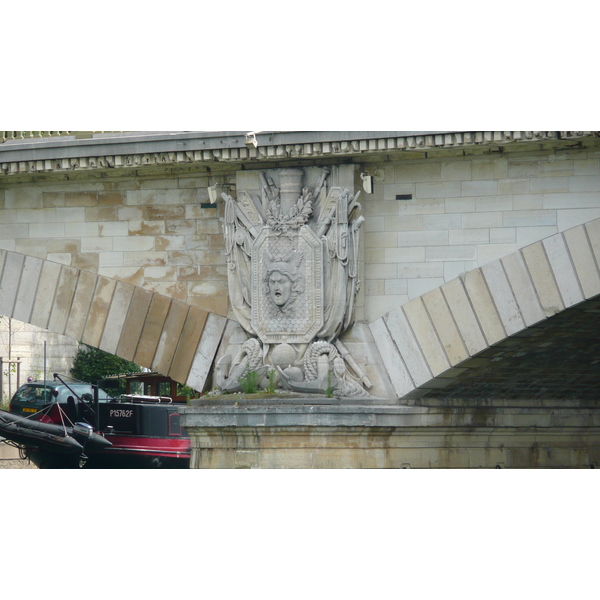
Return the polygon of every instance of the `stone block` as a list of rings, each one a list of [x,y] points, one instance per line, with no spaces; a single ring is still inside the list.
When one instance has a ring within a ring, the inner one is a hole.
[[[398,232],[403,231],[419,231],[423,229],[423,221],[424,215],[417,215],[403,214],[399,216],[391,216],[381,217],[384,221],[384,231],[394,231]],[[370,217],[369,220],[373,218],[374,217]]]
[[[533,178],[538,177],[538,161],[528,161],[510,158],[508,163],[507,174],[507,178],[513,179],[524,178]]]
[[[99,254],[99,268],[112,267],[120,267],[124,266],[124,252],[103,252]]]
[[[538,242],[525,247],[521,251],[529,272],[539,300],[546,316],[549,317],[565,309],[551,269],[551,267],[541,242]]]
[[[503,227],[503,212],[474,212],[462,215],[462,225],[463,229],[481,229],[497,227]]]
[[[152,365],[157,346],[167,317],[171,300],[169,297],[158,294],[153,294],[136,351],[134,360],[137,364],[150,368]]]
[[[391,279],[386,279],[383,283],[383,291],[378,291],[377,295],[385,294],[386,295],[406,295],[408,291],[408,284],[406,278],[398,279],[393,279],[389,278]]]
[[[175,354],[170,368],[169,375],[172,379],[182,384],[186,383],[201,337],[209,313],[198,308],[191,306],[183,326]]]
[[[66,323],[65,334],[66,335],[76,340],[81,340],[88,314],[92,301],[96,285],[97,277],[94,273],[93,273],[84,270],[80,271],[69,316]]]
[[[546,316],[538,298],[534,287],[523,258],[520,252],[515,252],[501,259],[502,264],[519,309],[526,326],[530,327],[536,323],[546,318]]]
[[[98,203],[100,207],[107,206],[119,206],[125,204],[126,197],[126,193],[122,191],[107,191],[105,192],[100,192],[98,195]]]
[[[31,223],[29,226],[29,233],[28,237],[33,238],[65,238],[65,223],[55,223],[50,227],[44,223]]]
[[[133,220],[128,222],[128,234],[132,235],[151,236],[164,235],[165,231],[165,221],[151,221]]]
[[[588,241],[584,226],[580,226],[564,232],[564,237],[584,295],[586,300],[600,294],[600,279],[592,250]]]
[[[409,279],[407,283],[408,285],[408,295],[410,299],[416,298],[437,287],[441,286],[446,281],[441,277],[437,278],[427,278]]]
[[[399,278],[410,279],[437,278],[442,277],[443,273],[443,265],[439,262],[432,262],[428,263],[398,263],[397,265]]]
[[[421,385],[432,378],[431,370],[424,356],[419,343],[411,327],[403,310],[399,308],[391,312],[382,318],[389,332],[389,334],[399,353],[411,379],[413,388]],[[385,361],[385,347],[381,347],[379,350],[383,360]],[[379,342],[374,330],[372,329],[376,343]],[[388,372],[391,378],[392,374],[388,365]],[[403,374],[402,380],[406,379]]]
[[[123,237],[117,237],[111,238],[113,242],[112,249],[114,251],[132,252],[151,251],[155,250],[155,237],[151,236],[125,236]]]
[[[383,363],[395,392],[396,396],[400,398],[407,394],[415,388],[414,384],[401,357],[397,347],[392,339],[383,319],[381,318],[370,324],[370,328]]]
[[[460,214],[441,214],[439,215],[423,215],[422,220],[422,230],[460,230],[462,223],[462,218]]]
[[[516,245],[520,248],[534,243],[557,233],[558,229],[556,226],[549,226],[547,227],[520,227],[516,228]]]
[[[462,194],[461,184],[467,183],[458,181],[454,182],[426,183],[416,183],[416,198],[448,198],[459,197],[467,194]]]
[[[479,325],[474,311],[460,278],[456,278],[444,284],[440,288],[446,300],[455,322],[460,332],[469,355],[473,355],[484,350],[487,346],[485,338]]]
[[[600,218],[584,224],[590,243],[593,252],[596,260],[597,264],[600,265]]]
[[[31,324],[47,329],[49,319],[61,269],[61,265],[53,262],[45,261],[43,264],[30,320]]]
[[[35,209],[39,209],[43,207],[43,191],[41,187],[33,186],[20,186],[16,186],[5,190],[5,195],[4,206],[8,209],[23,209],[28,208]]]
[[[500,228],[493,228],[489,229],[489,243],[494,244],[512,244],[516,243],[516,228],[506,228],[502,227]]]
[[[568,178],[568,190],[571,192],[598,192],[600,189],[600,176],[580,176],[576,177],[572,177]]]
[[[461,184],[461,195],[466,197],[477,196],[498,195],[498,182],[495,180],[474,180],[472,181],[463,181]]]
[[[487,284],[488,288],[493,299],[507,335],[511,335],[525,328],[525,325],[515,298],[500,260],[496,260],[484,265],[481,269]]]
[[[141,266],[150,267],[164,267],[168,264],[174,266],[178,263],[169,261],[168,253],[163,251],[164,252],[134,252],[120,253],[123,257],[122,265],[129,267]]]
[[[396,248],[398,244],[398,234],[393,231],[386,232],[382,231],[375,234],[368,234],[364,236],[364,243],[366,248]]]
[[[544,227],[556,225],[557,219],[556,210],[544,210],[532,211],[516,210],[514,211],[503,213],[503,219],[502,226],[507,227]]]
[[[395,296],[391,295],[375,296],[370,296],[365,299],[364,319],[368,322],[372,322],[393,310],[395,310],[409,299],[407,294]]]
[[[417,231],[406,231],[397,233],[397,244],[399,247],[410,246],[415,246],[420,247],[427,246],[448,245],[448,231],[425,231],[421,232]]]
[[[498,193],[501,195],[529,194],[530,189],[529,185],[530,179],[507,179],[498,181]]]
[[[564,304],[566,308],[583,301],[584,297],[574,268],[570,258],[566,244],[562,234],[557,234],[543,240],[544,247]]]
[[[196,353],[193,360],[186,383],[191,388],[201,392],[204,388],[210,368],[213,363],[227,320],[225,317],[210,313],[207,318]]]
[[[495,180],[507,178],[508,170],[507,168],[508,162],[505,158],[497,158],[492,160],[478,159],[473,160],[472,165],[472,180]]]
[[[402,307],[409,322],[433,376],[435,377],[450,367],[448,360],[421,298],[416,298],[407,303]]]
[[[477,247],[478,251],[478,259],[479,265],[483,265],[503,257],[517,250],[518,249],[516,244],[490,244],[488,245],[481,245]]]
[[[129,206],[158,206],[162,204],[166,204],[166,190],[127,190],[125,203]]]
[[[124,282],[140,286],[144,284],[144,267],[103,267],[99,269],[99,274],[112,279],[124,281]]]
[[[454,366],[467,359],[469,355],[461,336],[455,324],[442,292],[439,287],[425,294],[422,299],[448,359],[451,365]]]
[[[395,183],[404,183],[438,181],[442,179],[441,174],[442,164],[438,162],[410,162],[396,165],[394,169],[394,179]]]
[[[126,318],[123,324],[122,331],[115,354],[120,357],[126,360],[133,361],[140,341],[142,332],[153,295],[151,291],[138,287],[134,287],[133,293]]]
[[[74,192],[67,191],[65,194],[65,207],[75,207],[98,206],[98,192]]]
[[[548,194],[543,195],[543,205],[544,209],[597,209],[600,204],[600,189],[594,191]]]
[[[469,271],[478,267],[477,261],[454,261],[450,262],[443,262],[444,269],[443,273],[444,277],[444,281],[448,282],[449,281],[463,275]]]
[[[566,210],[562,210],[558,211],[557,225],[558,231],[564,231],[586,223],[600,217],[600,197],[599,200],[599,207],[597,208]]]
[[[13,316],[14,318],[23,322],[28,323],[29,321],[34,302],[43,263],[42,259],[27,256],[24,261],[19,288],[15,301]]]
[[[474,244],[488,244],[490,240],[490,228],[484,228],[482,229],[463,229],[449,232],[449,242],[451,246],[454,245],[465,244],[469,245]],[[475,258],[474,256],[465,256],[464,259],[471,260]]]
[[[85,221],[85,208],[70,207],[68,208],[58,208],[54,209],[56,216],[55,218],[56,222],[67,223],[80,223]],[[73,233],[78,235],[77,231],[78,227],[73,227]]]
[[[85,208],[85,221],[90,222],[112,222],[105,225],[105,227],[118,222],[118,208],[114,206],[98,206],[96,207],[89,207]],[[102,223],[98,226],[101,227]]]
[[[467,214],[476,212],[476,206],[477,198],[473,197],[468,198],[450,198],[445,200],[443,212],[450,214],[454,213]]]
[[[445,212],[445,203],[444,199],[424,199],[418,199],[411,201],[396,201],[397,208],[390,216],[398,215],[404,217],[404,216],[413,215],[418,216],[426,214],[437,214]]]
[[[6,256],[0,286],[0,311],[3,316],[12,317],[18,290],[19,290],[19,284],[23,267],[25,256],[11,252],[5,252]]]
[[[491,345],[505,338],[506,334],[498,313],[483,276],[481,269],[476,269],[467,273],[462,279],[466,291],[474,310],[486,339],[487,345]]]
[[[45,208],[41,209],[16,209],[16,223],[55,223],[57,220],[56,214],[56,209],[52,208]]]
[[[98,348],[106,322],[109,309],[116,286],[116,281],[100,275],[98,276],[96,286],[82,336],[82,341],[86,344]]]
[[[566,177],[541,177],[537,178],[530,179],[530,193],[534,194],[541,193],[548,193],[565,192],[569,191],[569,182],[570,178]],[[571,190],[574,191],[587,191],[585,190]]]
[[[591,159],[586,159],[574,161],[574,167],[573,174],[577,176],[584,175],[582,176],[592,175],[596,175],[600,174],[600,159],[596,158],[589,158]]]
[[[126,222],[101,222],[98,226],[98,232],[100,237],[124,237],[128,236],[129,232],[129,224]]]
[[[488,212],[513,211],[513,200],[512,195],[496,195],[490,196],[476,197],[476,212]]]
[[[472,162],[466,160],[460,161],[454,160],[456,161],[444,162],[441,163],[441,180],[446,181],[453,181],[470,180],[472,176]]]
[[[85,222],[77,224],[76,229],[77,236],[81,238],[94,237],[99,237],[99,222]],[[68,229],[69,235],[72,233],[72,229],[70,228]],[[67,231],[67,229],[64,230]]]
[[[99,348],[111,354],[116,354],[117,349],[125,321],[128,313],[134,290],[134,286],[120,281],[117,281],[108,313],[106,323],[100,341]]]
[[[54,300],[47,328],[52,331],[58,333],[63,334],[65,329],[70,310],[79,274],[79,270],[68,266],[62,266],[57,284]]]

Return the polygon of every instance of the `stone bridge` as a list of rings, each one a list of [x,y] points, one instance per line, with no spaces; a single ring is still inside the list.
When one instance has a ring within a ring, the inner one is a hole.
[[[360,254],[362,287],[357,300],[356,325],[341,338],[374,384],[372,393],[387,402],[422,403],[443,391],[447,399],[470,394],[537,397],[578,392],[581,397],[597,388],[595,360],[597,297],[600,292],[598,269],[600,232],[600,138],[593,132],[218,132],[126,133],[16,138],[0,143],[0,313],[97,347],[167,375],[201,392],[211,385],[210,373],[223,336],[239,336],[228,302],[227,271],[221,227],[223,204],[211,202],[210,195],[252,188],[260,170],[284,167],[329,167],[333,183],[359,191],[365,223]],[[539,359],[527,369],[527,380],[489,373],[516,373],[533,355]],[[566,365],[578,378],[563,376]]]

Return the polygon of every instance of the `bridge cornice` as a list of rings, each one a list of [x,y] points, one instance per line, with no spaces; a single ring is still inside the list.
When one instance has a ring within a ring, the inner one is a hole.
[[[512,149],[549,148],[574,145],[600,137],[600,132],[584,131],[475,131],[413,132],[391,131],[365,132],[128,132],[97,134],[88,139],[79,139],[75,136],[14,140],[0,144],[0,181],[29,181],[38,177],[96,173],[120,175],[164,172],[203,168],[237,169],[281,166],[295,163],[308,164],[312,161],[341,160],[357,161],[440,156],[451,153],[469,153]]]

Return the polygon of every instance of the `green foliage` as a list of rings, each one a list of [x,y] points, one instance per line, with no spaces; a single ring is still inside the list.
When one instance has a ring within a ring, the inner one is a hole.
[[[257,393],[258,389],[259,379],[259,375],[257,371],[251,370],[249,366],[248,366],[245,374],[239,377],[238,381],[242,388],[243,393],[252,394]]]
[[[79,347],[74,359],[73,366],[70,372],[71,376],[79,380],[94,384],[106,377],[111,376],[137,372],[141,372],[141,367],[134,363],[123,359],[98,349],[85,345]],[[124,392],[125,384],[124,379],[120,388],[111,390],[105,390],[112,396],[117,396]]]
[[[270,369],[272,370],[269,370],[267,375],[268,379],[268,382],[266,390],[269,393],[274,393],[275,391],[275,380],[276,372],[274,369]]]
[[[332,372],[330,369],[328,372],[328,386],[326,389],[326,397],[328,398],[332,398],[333,396],[334,388],[332,385]]]

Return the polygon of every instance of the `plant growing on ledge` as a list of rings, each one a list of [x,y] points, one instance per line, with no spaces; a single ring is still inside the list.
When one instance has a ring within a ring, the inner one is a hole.
[[[250,394],[257,393],[258,389],[259,379],[259,375],[257,371],[251,370],[248,366],[245,374],[239,377],[238,381],[242,388],[243,393]]]
[[[266,389],[267,393],[274,393],[276,388],[275,384],[275,380],[276,372],[274,369],[270,369],[267,374],[268,382]]]

